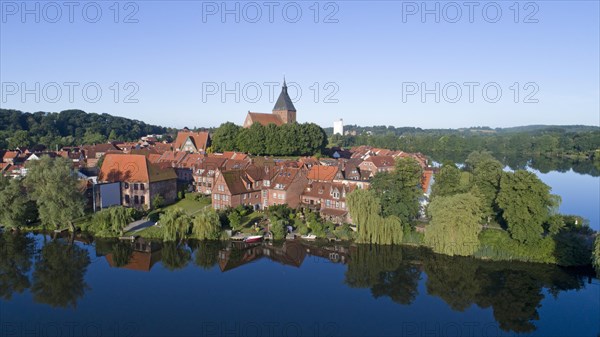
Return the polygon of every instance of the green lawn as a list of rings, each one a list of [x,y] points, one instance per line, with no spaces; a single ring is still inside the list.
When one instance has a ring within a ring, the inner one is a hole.
[[[211,204],[211,198],[208,196],[202,198],[198,201],[194,200],[194,198],[190,197],[184,198],[173,204],[169,205],[165,207],[160,210],[161,212],[168,209],[175,208],[181,208],[190,215],[194,214],[202,209],[207,206]]]

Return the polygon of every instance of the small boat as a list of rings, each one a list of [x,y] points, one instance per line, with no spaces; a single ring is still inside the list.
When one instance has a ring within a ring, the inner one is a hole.
[[[244,242],[249,243],[254,243],[259,242],[263,240],[263,236],[261,235],[256,235],[252,236],[249,236],[244,239]]]
[[[312,241],[316,240],[316,235],[312,234],[308,235],[302,235],[301,238],[305,240]]]

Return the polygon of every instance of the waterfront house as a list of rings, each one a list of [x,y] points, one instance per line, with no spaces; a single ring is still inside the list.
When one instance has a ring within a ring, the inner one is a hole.
[[[161,167],[156,164],[151,164],[144,155],[124,154],[107,154],[102,165],[98,179],[99,182],[119,182],[121,186],[121,204],[128,207],[143,208],[143,207],[152,208],[156,196],[160,195],[166,204],[176,202],[177,194],[177,177],[175,171],[170,167]]]
[[[350,185],[346,185],[342,183],[326,182],[321,182],[313,181],[307,185],[303,192],[301,197],[303,206],[320,213],[321,217],[332,222],[339,224],[350,222],[346,200],[347,194],[353,191],[357,187]]]

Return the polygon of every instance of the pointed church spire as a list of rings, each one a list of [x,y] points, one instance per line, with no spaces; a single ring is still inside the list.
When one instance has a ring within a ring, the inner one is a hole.
[[[285,77],[284,75],[284,79],[281,93],[280,94],[273,109],[273,111],[291,111],[295,112],[296,110],[290,98],[287,90],[287,86]]]

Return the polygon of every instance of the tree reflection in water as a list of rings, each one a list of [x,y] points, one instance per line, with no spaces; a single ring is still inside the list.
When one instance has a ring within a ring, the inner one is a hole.
[[[33,294],[34,301],[47,304],[53,307],[76,307],[77,301],[82,298],[85,292],[88,288],[84,278],[90,260],[88,251],[76,245],[66,243],[58,239],[45,244],[41,250],[40,255],[36,258],[35,267],[33,274],[33,285],[31,290]]]
[[[30,281],[28,275],[32,265],[32,261],[34,253],[34,238],[20,233],[4,232],[0,232],[0,298],[4,300],[11,300],[13,293],[21,293],[30,287]]]
[[[161,261],[164,267],[172,271],[180,269],[186,267],[191,258],[191,254],[190,251],[184,244],[175,242],[165,242],[162,247],[161,254]]]
[[[219,241],[202,241],[192,240],[188,242],[188,246],[191,248],[194,253],[194,261],[195,265],[205,270],[208,270],[216,266],[219,260],[218,257],[220,250],[225,248],[223,242]]]
[[[583,288],[585,274],[566,270],[556,266],[515,262],[498,262],[486,261],[465,257],[453,257],[434,254],[427,250],[408,247],[358,245],[351,256],[346,275],[346,283],[352,287],[370,288],[374,297],[388,296],[395,302],[402,304],[410,304],[416,297],[422,270],[426,276],[426,288],[429,295],[437,296],[444,300],[453,310],[464,311],[472,305],[476,305],[482,308],[491,308],[500,328],[506,331],[525,333],[536,331],[534,321],[539,320],[538,310],[544,297],[543,288],[555,297],[562,291]]]

